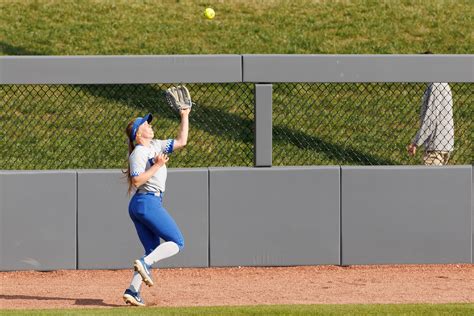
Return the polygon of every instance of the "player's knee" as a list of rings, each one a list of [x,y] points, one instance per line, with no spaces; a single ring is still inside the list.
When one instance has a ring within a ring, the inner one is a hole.
[[[176,244],[179,249],[179,251],[182,251],[184,248],[184,238],[182,234],[178,229],[171,237],[169,240]]]
[[[181,232],[178,232],[175,237],[174,240],[175,238],[174,242],[178,245],[179,251],[182,251],[184,248],[184,238]]]
[[[178,250],[179,252],[183,250],[184,248],[184,240],[181,236],[177,236],[179,237],[172,238],[168,241],[171,242],[178,247]]]

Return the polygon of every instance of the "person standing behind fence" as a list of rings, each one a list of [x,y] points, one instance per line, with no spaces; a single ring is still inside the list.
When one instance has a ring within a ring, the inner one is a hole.
[[[168,155],[174,151],[184,147],[187,143],[189,124],[189,114],[191,109],[180,110],[181,120],[178,135],[176,139],[159,140],[153,139],[154,133],[151,124],[152,118],[151,114],[134,119],[127,125],[126,132],[129,143],[129,159],[127,173],[129,192],[136,191],[129,203],[129,214],[136,228],[139,238],[145,249],[145,256],[134,261],[134,272],[130,286],[123,295],[125,303],[137,306],[144,306],[145,304],[140,294],[142,281],[150,287],[154,284],[151,273],[151,266],[159,261],[177,254],[184,246],[184,239],[179,228],[162,204],[167,174],[166,164],[169,159]],[[166,241],[160,244],[160,238]]]
[[[412,156],[416,154],[417,148],[423,145],[424,147],[423,163],[426,165],[434,165],[439,166],[448,164],[450,155],[454,148],[454,129],[452,92],[448,83],[430,83],[425,90],[422,100],[420,119],[420,127],[412,141],[407,147],[408,154]],[[431,50],[423,53],[426,54],[432,54]]]
[[[448,83],[430,83],[425,90],[422,102],[420,117],[420,127],[412,141],[407,148],[409,156],[415,155],[417,148],[423,145],[425,151],[423,157],[423,161],[425,165],[438,166],[445,165],[449,162],[450,155],[454,148],[454,132],[453,109],[453,104],[451,88]]]

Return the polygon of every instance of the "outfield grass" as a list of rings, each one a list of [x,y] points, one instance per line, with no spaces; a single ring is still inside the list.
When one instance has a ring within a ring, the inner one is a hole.
[[[165,104],[162,94],[168,85],[50,85],[31,85],[27,86],[0,86],[0,98],[7,105],[0,115],[0,138],[8,140],[0,149],[0,169],[8,170],[23,169],[81,169],[122,168],[126,167],[127,147],[124,129],[130,119],[151,112],[157,117],[153,123],[156,138],[164,139],[176,136],[180,118]],[[400,165],[421,163],[421,150],[414,159],[408,156],[405,149],[419,126],[420,101],[425,84],[328,84],[287,83],[273,85],[273,164],[277,166],[294,165]],[[196,104],[191,114],[189,144],[184,150],[173,155],[168,164],[172,167],[252,166],[254,154],[253,123],[253,84],[189,84],[189,88]],[[452,84],[454,98],[455,140],[455,151],[451,159],[450,164],[468,164],[472,162],[473,143],[472,120],[474,113],[473,95],[468,84]]]
[[[419,127],[421,97],[427,84],[407,83],[367,83],[359,84],[345,83],[339,84],[281,83],[273,84],[273,165],[405,165],[421,163],[422,149],[415,158],[407,155],[406,147],[415,135]],[[472,119],[474,115],[474,96],[471,89],[473,84],[451,84],[453,95],[455,131],[455,149],[450,160],[450,164],[470,164],[472,160],[473,146]]]
[[[0,169],[79,169],[125,168],[128,148],[124,131],[128,122],[132,119],[150,112],[156,117],[152,123],[155,131],[155,138],[162,139],[173,138],[177,136],[179,117],[165,102],[162,93],[170,85],[59,85],[55,86],[39,85],[20,86],[0,86],[0,97],[8,106],[0,114],[0,138],[8,140],[0,149]],[[251,84],[188,84],[196,104],[190,118],[189,145],[171,157],[168,166],[173,167],[238,166],[251,166],[253,161],[253,96]]]
[[[397,54],[418,53],[429,49],[437,53],[450,54],[472,53],[474,7],[471,0],[436,0],[430,1],[414,0],[392,1],[362,0],[329,1],[291,0],[282,1],[272,0],[248,1],[243,0],[223,1],[184,0],[164,1],[143,0],[139,1],[61,0],[1,0],[0,5],[0,55],[54,55],[197,54],[270,54]],[[203,19],[203,11],[208,5],[216,10],[216,18],[212,20]]]
[[[3,310],[1,314],[5,316],[42,315],[63,315],[67,316],[80,315],[169,315],[217,315],[221,316],[232,315],[322,315],[326,316],[335,315],[402,315],[406,316],[415,315],[446,315],[453,316],[457,315],[461,316],[472,315],[474,312],[474,304],[404,304],[398,305],[392,304],[390,305],[310,305],[258,306],[220,307],[199,307],[177,308],[133,308],[89,309],[38,310]]]

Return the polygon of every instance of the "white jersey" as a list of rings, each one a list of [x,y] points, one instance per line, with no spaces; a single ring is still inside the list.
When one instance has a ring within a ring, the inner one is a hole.
[[[174,141],[172,138],[167,140],[152,140],[150,146],[148,147],[141,145],[137,145],[129,157],[130,170],[130,174],[132,177],[137,176],[149,169],[153,164],[153,160],[156,155],[160,153],[171,154],[173,150]],[[167,170],[166,165],[163,165],[149,180],[138,188],[138,190],[143,191],[152,192],[165,191],[165,187],[167,175]]]

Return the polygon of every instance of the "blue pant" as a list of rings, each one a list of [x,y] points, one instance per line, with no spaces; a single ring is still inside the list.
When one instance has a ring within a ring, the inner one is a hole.
[[[172,241],[176,243],[181,251],[184,246],[184,239],[180,230],[173,219],[162,205],[162,196],[158,197],[153,195],[141,194],[135,194],[132,198],[129,204],[129,214],[136,228],[139,238],[145,249],[145,255],[147,255],[160,245],[160,238],[166,241]]]

